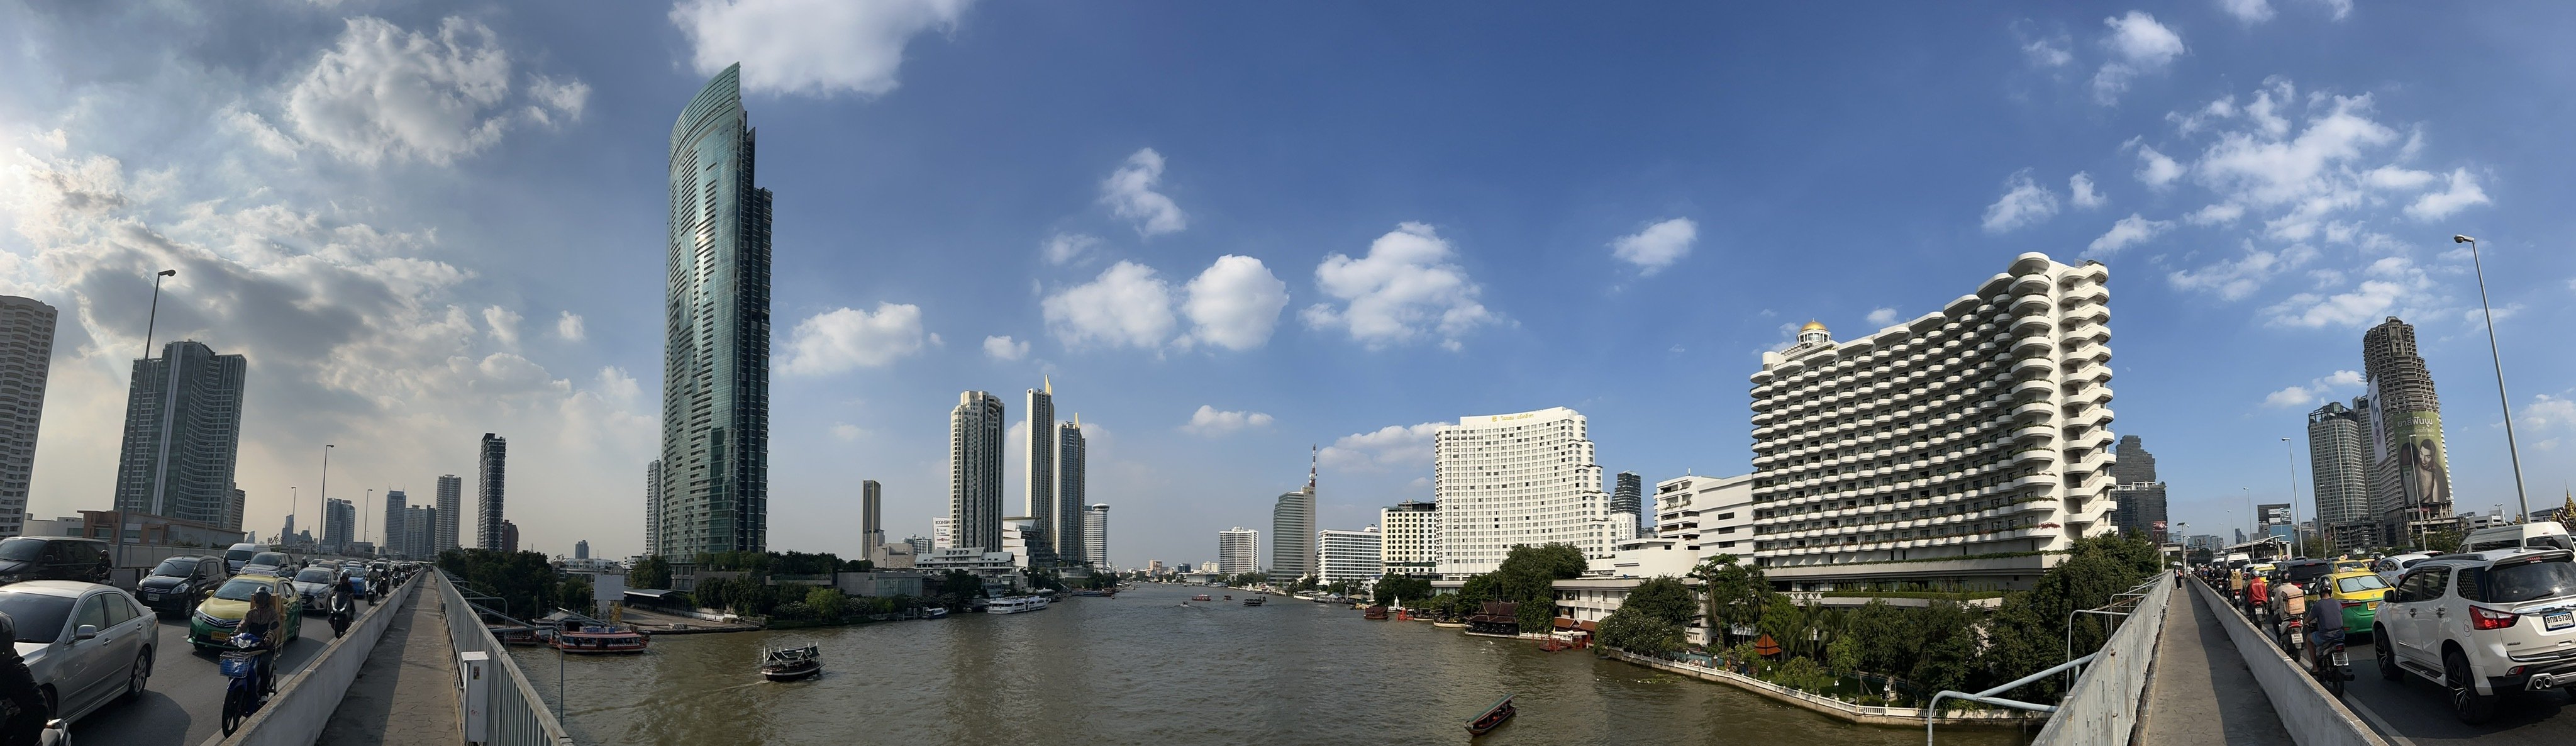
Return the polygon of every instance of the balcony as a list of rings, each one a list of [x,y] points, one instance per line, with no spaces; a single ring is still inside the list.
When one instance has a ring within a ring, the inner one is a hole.
[[[2023,358],[2015,361],[2011,367],[2012,373],[2018,377],[2029,378],[2048,375],[2055,372],[2056,367],[2053,362],[2045,358]]]
[[[2017,451],[2013,454],[2013,460],[2017,465],[2034,466],[2054,462],[2057,456],[2057,449],[2048,447],[2028,448]]]
[[[2013,313],[2017,316],[2044,315],[2050,311],[2053,305],[2049,297],[2044,293],[2016,296],[2011,306]]]
[[[2013,431],[2012,435],[2015,440],[2034,443],[2049,441],[2057,437],[2059,429],[2051,424],[2038,424],[2021,427]]]

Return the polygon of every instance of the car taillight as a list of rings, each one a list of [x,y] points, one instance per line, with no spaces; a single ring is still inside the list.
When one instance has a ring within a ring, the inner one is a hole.
[[[2521,615],[2512,612],[2491,610],[2484,607],[2472,605],[2469,608],[2473,630],[2496,630],[2510,628],[2519,621]]]

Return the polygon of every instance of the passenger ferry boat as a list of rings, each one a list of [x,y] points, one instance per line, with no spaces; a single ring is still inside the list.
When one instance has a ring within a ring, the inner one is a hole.
[[[1191,597],[1190,601],[1210,601],[1214,599],[1208,594],[1197,594]]]
[[[605,625],[584,625],[575,629],[569,629],[549,635],[548,644],[565,653],[582,654],[612,654],[645,652],[649,643],[649,636],[637,630]]]
[[[986,607],[986,613],[995,614],[1008,614],[1035,611],[1045,608],[1050,604],[1046,598],[1035,596],[1013,596],[994,600]]]
[[[818,645],[808,644],[801,647],[770,649],[766,651],[760,671],[765,678],[771,681],[790,681],[810,677],[821,673],[822,668]]]

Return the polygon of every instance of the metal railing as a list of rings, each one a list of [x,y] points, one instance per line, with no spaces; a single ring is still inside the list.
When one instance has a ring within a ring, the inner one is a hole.
[[[574,742],[548,707],[510,654],[490,631],[459,591],[453,576],[441,569],[438,587],[446,606],[445,616],[453,653],[488,652],[493,668],[507,673],[506,681],[494,681],[490,689],[491,701],[486,714],[489,730],[488,746],[571,746]]]
[[[2041,746],[2069,743],[2111,746],[2129,743],[2137,722],[2139,708],[2145,694],[2165,617],[2169,610],[2177,575],[2167,570],[2139,588],[2117,595],[2112,606],[2077,613],[2120,614],[2118,627],[2094,654],[2094,664],[2080,668],[2081,673],[2060,700],[2060,707],[2033,742]],[[2111,611],[2119,606],[2131,606],[2128,612]]]

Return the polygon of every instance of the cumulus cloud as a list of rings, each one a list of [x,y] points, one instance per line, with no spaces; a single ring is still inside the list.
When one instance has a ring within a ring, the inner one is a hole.
[[[1064,265],[1080,257],[1099,243],[1099,238],[1079,233],[1056,233],[1048,238],[1041,246],[1043,258],[1051,265]]]
[[[2217,0],[2221,10],[2248,25],[2258,24],[2270,19],[2275,15],[2275,11],[2266,0]]]
[[[1064,289],[1042,300],[1043,315],[1052,333],[1068,347],[1090,346],[1156,348],[1171,338],[1176,325],[1170,284],[1157,277],[1152,267],[1121,260],[1090,282]]]
[[[2341,327],[2360,328],[2374,324],[2397,311],[2403,304],[2430,297],[2435,287],[2433,280],[2419,267],[2403,257],[2386,257],[2369,265],[2362,280],[2344,293],[2298,293],[2264,310],[2264,316],[2270,325],[2303,328]]]
[[[522,319],[520,314],[499,306],[491,306],[483,310],[482,315],[492,337],[506,348],[515,348],[519,343],[520,339],[518,326]]]
[[[583,317],[567,310],[561,312],[555,326],[555,334],[560,340],[576,342],[581,341],[586,337],[585,321]]]
[[[2033,66],[2043,68],[2057,68],[2066,66],[2072,63],[2071,39],[2061,36],[2053,38],[2045,38],[2027,42],[2022,49],[2027,59]]]
[[[2436,220],[2448,217],[2470,206],[2490,204],[2490,200],[2466,168],[2453,170],[2447,179],[2447,187],[2444,191],[2426,193],[2406,207],[2405,211],[2408,216],[2421,220]]]
[[[2310,384],[2302,386],[2292,386],[2267,394],[2262,406],[2269,408],[2283,408],[2306,407],[2328,397],[2337,390],[2357,390],[2365,383],[2361,373],[2350,370],[2338,370],[2331,374],[2312,380]]]
[[[983,340],[982,347],[987,356],[999,361],[1017,361],[1023,359],[1029,351],[1029,343],[1025,341],[1015,341],[1011,336],[988,336]]]
[[[819,375],[839,373],[862,367],[882,367],[919,352],[926,342],[919,306],[881,302],[872,313],[844,307],[812,316],[799,323],[793,331],[788,356],[781,370],[794,375]]]
[[[2169,283],[2179,289],[2216,292],[2222,299],[2234,301],[2249,297],[2268,279],[2284,271],[2298,267],[2315,258],[2319,254],[2313,247],[2302,244],[2275,250],[2249,248],[2243,257],[2194,269],[2179,269],[2168,274]]]
[[[1987,233],[2004,233],[2045,220],[2058,212],[2060,205],[2055,194],[2032,179],[2028,168],[2011,175],[2005,183],[2006,192],[1986,209],[1982,224]]]
[[[2137,178],[2142,182],[2152,187],[2165,187],[2184,175],[2184,169],[2178,161],[2159,152],[2152,147],[2140,146],[2138,152],[2141,162],[2140,168],[2136,173]]]
[[[1497,316],[1476,300],[1482,291],[1454,261],[1452,247],[1427,224],[1408,222],[1374,240],[1365,256],[1356,259],[1340,253],[1329,254],[1315,270],[1320,291],[1341,303],[1317,303],[1306,308],[1301,315],[1311,328],[1343,330],[1354,340],[1374,350],[1436,336],[1445,349],[1461,349],[1460,337],[1477,327],[1499,321]]]
[[[1697,237],[1696,223],[1688,218],[1674,218],[1648,225],[1637,233],[1619,237],[1610,243],[1615,258],[1637,266],[1641,276],[1650,276],[1688,256]]]
[[[1218,410],[1209,405],[1202,405],[1192,415],[1189,422],[1180,428],[1185,432],[1203,437],[1217,437],[1250,428],[1266,427],[1273,422],[1272,416],[1259,412]]]
[[[1366,471],[1385,471],[1392,468],[1424,466],[1432,462],[1436,431],[1446,423],[1431,422],[1408,426],[1390,425],[1375,431],[1344,436],[1319,451],[1318,458],[1322,464],[1336,468]]]
[[[2127,90],[2132,79],[2142,74],[2161,71],[2187,50],[2178,34],[2144,11],[2131,11],[2122,16],[2104,18],[2108,30],[2102,42],[2113,58],[2099,69],[2091,82],[2095,100],[2104,105],[2116,103],[2119,96]]]
[[[855,441],[864,435],[866,431],[858,426],[846,423],[837,423],[830,428],[831,434],[836,438],[846,442]]]
[[[2185,222],[2195,225],[2222,225],[2234,222],[2245,214],[2245,210],[2242,206],[2232,203],[2218,203],[2206,206],[2189,214],[2184,217]]]
[[[2151,239],[2172,227],[2173,221],[2152,220],[2144,219],[2141,214],[2135,213],[2116,222],[2110,230],[2090,243],[2084,255],[2089,258],[2106,258],[2131,245]]]
[[[2099,193],[2088,173],[2079,172],[2069,178],[2070,203],[2079,208],[2095,208],[2107,204],[2107,199]]]
[[[2525,426],[2535,431],[2576,429],[2576,400],[2548,394],[2539,394],[2521,412]]]
[[[1187,339],[1235,350],[1257,349],[1268,341],[1288,300],[1286,286],[1258,259],[1245,256],[1229,255],[1220,257],[1187,285],[1183,311],[1194,326]]]
[[[441,164],[475,153],[497,142],[513,121],[509,104],[513,66],[491,30],[478,22],[452,16],[442,21],[434,35],[405,30],[381,18],[348,18],[338,41],[301,74],[284,93],[283,120],[301,142],[363,166],[410,160]],[[580,119],[590,88],[579,80],[533,75],[527,104],[519,110],[530,120],[548,126]],[[258,135],[253,140],[271,152],[296,146],[260,117],[235,108],[229,126]]]
[[[1180,231],[1186,227],[1186,217],[1171,198],[1154,190],[1159,184],[1165,165],[1164,157],[1149,146],[1132,154],[1121,166],[1102,182],[1102,202],[1110,206],[1115,215],[1133,221],[1140,235],[1147,237]]]
[[[898,74],[908,42],[925,31],[953,29],[972,0],[683,0],[673,6],[667,17],[690,42],[692,66],[699,75],[712,76],[732,64],[741,63],[741,86],[749,92],[825,96],[846,92],[872,97],[892,92],[899,86]]]
[[[1899,318],[1899,313],[1896,309],[1883,307],[1875,309],[1868,314],[1866,318],[1869,323],[1883,327],[1897,322]]]

